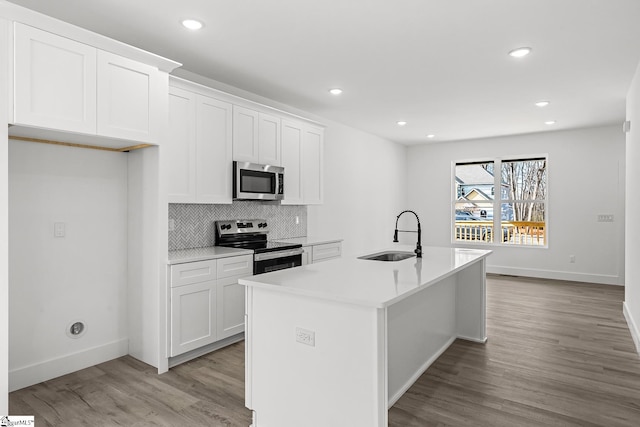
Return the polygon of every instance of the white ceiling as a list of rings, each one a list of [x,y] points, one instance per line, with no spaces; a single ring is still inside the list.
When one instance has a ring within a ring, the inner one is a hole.
[[[182,68],[210,78],[404,144],[454,140],[623,123],[626,93],[640,58],[640,0],[152,0],[10,0],[13,2],[185,64]],[[197,33],[184,29],[179,22],[187,16],[205,21],[205,27]],[[519,60],[508,57],[507,52],[519,46],[532,46],[532,54]],[[327,94],[332,86],[345,89],[340,97]],[[544,98],[552,103],[546,108],[535,107],[533,103]],[[403,128],[396,125],[398,119],[409,122]],[[557,120],[554,126],[544,125],[545,120]],[[431,141],[425,137],[430,133],[438,135]]]

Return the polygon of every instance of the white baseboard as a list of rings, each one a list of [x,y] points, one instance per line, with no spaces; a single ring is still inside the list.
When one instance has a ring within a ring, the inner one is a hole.
[[[626,301],[623,304],[623,313],[626,320],[633,340],[635,345],[636,350],[640,357],[640,330],[638,329],[638,325],[633,318],[628,308]]]
[[[606,275],[582,273],[548,270],[531,269],[503,266],[493,266],[487,265],[486,272],[492,274],[496,274],[529,277],[549,279],[573,281],[590,283],[625,286],[618,275]]]
[[[61,376],[117,358],[128,354],[128,338],[119,340],[78,352],[9,371],[9,392],[13,391]]]

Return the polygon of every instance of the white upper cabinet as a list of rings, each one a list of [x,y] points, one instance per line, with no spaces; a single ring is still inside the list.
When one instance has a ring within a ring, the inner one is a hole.
[[[292,121],[282,119],[282,164],[285,168],[285,183],[284,190],[285,194],[282,204],[323,204],[323,129],[312,126],[302,122]]]
[[[14,123],[82,133],[96,133],[96,62],[97,50],[90,46],[15,22],[14,41],[15,45],[14,70]]]
[[[187,90],[188,84],[183,82],[179,87],[169,86],[169,128],[168,137],[163,144],[164,168],[168,192],[169,203],[215,203],[228,204],[232,203],[232,104],[196,92],[198,87],[194,86]]]
[[[166,157],[166,183],[170,202],[177,203],[191,203],[196,201],[196,142],[195,137],[196,131],[195,127],[196,113],[196,97],[195,93],[177,88],[169,87],[169,96],[168,137],[162,148],[161,155]]]
[[[166,111],[166,77],[155,67],[104,51],[80,42],[16,22],[14,26],[14,124],[63,131],[148,143],[157,143],[158,129]]]
[[[278,117],[263,113],[259,113],[259,163],[270,165],[281,166],[281,121]]]
[[[284,192],[284,198],[281,204],[303,204],[301,165],[301,150],[303,139],[303,129],[301,123],[291,121],[282,119],[282,165],[285,169]]]
[[[323,129],[307,126],[304,128],[301,160],[302,178],[303,198],[304,204],[323,204]]]
[[[233,160],[244,162],[249,162],[279,166],[281,165],[280,150],[281,145],[280,134],[280,118],[275,116],[256,111],[242,106],[234,105],[233,110]]]
[[[201,203],[232,203],[232,104],[198,94],[196,108],[196,179],[197,201]]]
[[[159,123],[162,119],[162,109],[156,107],[162,104],[163,95],[159,71],[154,67],[110,53],[98,50],[97,63],[97,133],[104,136],[146,142],[152,142],[158,137],[153,133],[159,128]]]
[[[259,112],[238,106],[233,106],[233,160],[245,162],[259,163]]]

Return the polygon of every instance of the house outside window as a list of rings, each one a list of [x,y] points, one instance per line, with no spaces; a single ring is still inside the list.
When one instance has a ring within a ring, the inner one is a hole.
[[[548,246],[547,225],[547,156],[530,157],[497,159],[483,161],[457,162],[454,166],[453,237],[454,242],[524,246]]]

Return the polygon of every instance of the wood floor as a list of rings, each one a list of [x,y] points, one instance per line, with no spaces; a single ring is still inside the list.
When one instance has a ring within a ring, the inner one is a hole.
[[[399,427],[419,426],[509,426],[640,426],[640,362],[622,314],[623,287],[496,276],[489,276],[488,281],[487,304],[487,329],[489,340],[485,345],[457,340],[389,411],[390,426]],[[248,427],[251,421],[250,413],[244,406],[244,345],[239,343],[171,369],[168,373],[158,376],[154,369],[128,356],[11,393],[9,410],[13,415],[36,415],[36,426],[237,426]]]

